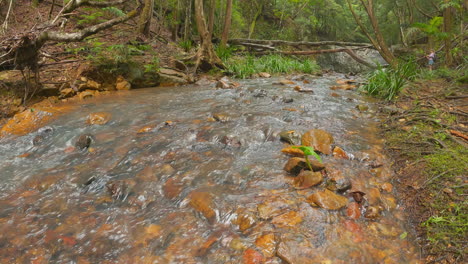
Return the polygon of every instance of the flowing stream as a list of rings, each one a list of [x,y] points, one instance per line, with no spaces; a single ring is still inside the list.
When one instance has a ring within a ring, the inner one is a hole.
[[[35,132],[19,137],[0,138],[0,263],[264,263],[419,263],[418,252],[405,225],[405,216],[391,185],[392,177],[389,161],[383,153],[383,145],[372,103],[352,91],[329,89],[341,75],[335,74],[318,78],[308,77],[295,82],[304,89],[312,89],[315,93],[303,93],[293,90],[294,85],[276,85],[277,79],[242,80],[240,87],[233,89],[216,89],[213,84],[136,90],[92,98],[75,105],[75,111],[62,116]],[[293,188],[294,177],[282,169],[290,157],[280,151],[288,145],[279,139],[280,132],[294,130],[301,134],[311,129],[322,129],[333,135],[336,145],[344,149],[350,158],[344,159],[322,155],[327,171],[322,184],[306,189]],[[308,196],[331,186],[331,173],[353,185],[339,195],[347,198],[348,205],[339,210],[328,210],[312,204]],[[102,112],[112,115],[105,125],[86,125],[88,114]],[[81,151],[74,146],[82,134],[86,145],[91,140],[90,148]],[[361,104],[370,105],[369,111],[361,112],[355,107]]]

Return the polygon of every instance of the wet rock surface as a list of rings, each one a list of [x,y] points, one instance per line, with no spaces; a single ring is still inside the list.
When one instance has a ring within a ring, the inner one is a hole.
[[[356,101],[346,101],[348,97],[364,101],[351,92],[340,89],[340,97],[331,97],[329,87],[344,76],[328,76],[311,80],[312,84],[293,78],[295,84],[275,85],[277,78],[242,81],[242,85],[234,89],[215,89],[215,84],[126,91],[120,91],[118,95],[93,97],[71,106],[74,110],[45,125],[39,120],[30,122],[37,128],[20,136],[7,136],[0,139],[0,263],[325,263],[418,263],[418,252],[409,237],[400,236],[406,232],[404,214],[392,187],[388,160],[382,153],[381,143],[374,118],[354,117]],[[333,137],[311,134],[311,145],[323,147],[322,163],[309,156],[315,171],[307,171],[303,154],[289,147],[301,144],[301,135],[313,129],[321,129]],[[111,116],[98,114],[96,125],[86,125],[85,120],[94,113],[107,113]],[[295,131],[294,139],[280,140],[281,131]],[[294,99],[287,106],[300,111],[285,111],[281,97]],[[294,92],[293,85],[314,90],[314,94]],[[291,158],[297,159],[290,172],[282,170]],[[255,91],[266,90],[267,97],[254,97]],[[336,143],[350,159],[333,149]],[[97,123],[107,119],[103,126]],[[375,166],[367,165],[374,160]]]

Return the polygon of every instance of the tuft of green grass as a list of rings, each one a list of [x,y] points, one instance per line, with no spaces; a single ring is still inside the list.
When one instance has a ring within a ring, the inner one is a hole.
[[[414,60],[410,60],[409,62],[405,63],[400,63],[395,69],[391,68],[386,68],[380,67],[370,74],[368,78],[368,83],[361,88],[363,90],[368,94],[372,96],[387,100],[391,100],[395,98],[409,81],[414,80],[418,73],[417,65],[414,62]]]
[[[248,78],[255,74],[262,72],[267,72],[271,74],[275,74],[306,73],[310,74],[319,71],[320,67],[313,60],[307,59],[298,59],[276,54],[268,55],[260,57],[255,57],[251,55],[248,55],[244,57],[233,57],[226,60],[225,63],[227,68],[227,72],[238,78]]]

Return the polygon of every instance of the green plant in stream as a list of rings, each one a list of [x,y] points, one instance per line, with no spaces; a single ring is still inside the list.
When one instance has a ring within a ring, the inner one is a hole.
[[[310,161],[308,157],[309,156],[314,156],[318,161],[322,163],[322,160],[320,156],[315,152],[313,147],[307,146],[294,146],[291,148],[299,149],[304,152],[304,157],[306,161],[307,165],[312,172],[313,170]]]

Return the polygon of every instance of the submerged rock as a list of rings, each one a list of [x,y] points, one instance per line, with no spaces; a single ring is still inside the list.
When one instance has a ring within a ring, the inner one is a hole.
[[[92,135],[88,134],[83,134],[79,136],[75,143],[75,147],[79,149],[80,150],[84,150],[90,147],[90,146],[92,142]]]
[[[352,219],[359,219],[361,215],[360,206],[359,204],[355,202],[350,202],[347,208],[347,216]]]
[[[350,189],[351,189],[352,185],[351,181],[347,178],[341,175],[339,175],[329,179],[327,183],[327,189],[333,191],[344,192]]]
[[[366,105],[360,104],[356,106],[356,110],[357,108],[360,112],[364,112],[368,110],[370,108]]]
[[[217,121],[222,123],[230,121],[231,119],[228,115],[220,113],[215,113],[214,115],[213,113],[213,118]]]
[[[366,218],[373,219],[379,218],[381,215],[381,213],[382,209],[378,206],[368,206],[364,215]]]
[[[280,132],[279,137],[280,135],[280,140],[281,140],[288,143],[292,145],[300,145],[301,141],[301,137],[296,131],[292,130],[288,131],[284,131]]]
[[[348,200],[345,196],[338,195],[331,191],[326,189],[326,190],[317,192],[308,197],[307,199],[311,201],[315,204],[322,208],[329,210],[338,210],[344,207],[348,204]]]
[[[349,159],[349,157],[345,151],[341,148],[337,146],[333,149],[333,157],[337,158],[348,159]]]
[[[294,85],[295,83],[294,81],[285,79],[281,79],[278,83],[278,84],[285,85]]]
[[[133,189],[136,184],[135,180],[129,179],[124,179],[126,180],[121,180],[111,181],[106,184],[107,189],[113,199],[125,201],[130,194],[131,194]]]
[[[307,170],[309,169],[305,159],[297,157],[294,157],[289,159],[284,168],[284,170],[294,175],[298,175],[302,170]],[[325,167],[323,164],[317,161],[314,160],[310,160],[313,171],[319,171],[324,169]]]
[[[188,198],[189,200],[189,205],[198,212],[202,214],[208,221],[208,222],[212,224],[215,222],[216,218],[216,214],[213,208],[214,207],[213,202],[213,198],[211,194],[206,192],[201,192],[195,191],[190,194]]]
[[[294,180],[294,187],[297,189],[304,189],[312,187],[322,183],[323,179],[322,173],[320,172],[315,172],[307,170],[302,170],[299,174]]]
[[[109,122],[111,118],[112,115],[110,113],[104,112],[95,112],[97,113],[92,113],[88,115],[87,120],[87,124],[95,125],[103,125]]]
[[[291,211],[278,216],[277,216],[273,218],[271,223],[275,225],[277,227],[293,227],[302,222],[302,217],[298,212],[294,211]]]
[[[327,155],[331,154],[332,153],[331,148],[331,146],[334,142],[332,135],[325,131],[320,129],[314,129],[307,131],[302,137],[302,145],[309,146],[313,147],[314,149],[315,150]]]
[[[48,138],[52,135],[54,131],[52,127],[44,127],[38,130],[38,135],[37,135],[33,138],[32,142],[34,146],[37,146],[41,144]]]
[[[272,257],[275,255],[276,251],[276,242],[277,244],[274,233],[268,233],[260,236],[256,239],[255,244],[257,247],[261,249],[264,256],[267,257]]]

